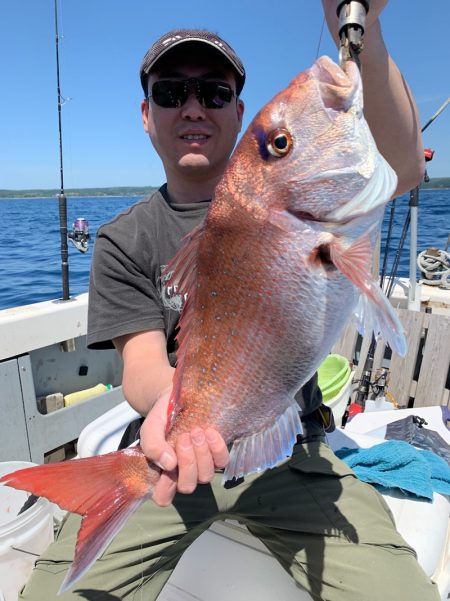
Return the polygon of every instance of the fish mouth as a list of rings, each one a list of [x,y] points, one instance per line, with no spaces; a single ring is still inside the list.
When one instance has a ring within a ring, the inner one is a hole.
[[[345,225],[352,222],[356,219],[367,216],[367,213],[362,212],[339,219],[340,218],[330,219],[328,215],[316,215],[310,212],[306,211],[298,210],[287,208],[286,211],[290,214],[297,219],[309,224],[316,223],[330,226],[331,227],[335,225]]]
[[[348,61],[344,70],[327,56],[322,56],[315,62],[310,71],[310,76],[317,81],[321,99],[325,110],[329,113],[330,118],[341,112],[354,111],[357,116],[362,117],[363,100],[362,99],[362,83],[358,67],[352,61]]]
[[[367,222],[368,224],[377,219],[377,214],[380,210],[380,206],[375,206],[366,211],[362,210],[340,218],[334,217],[334,218],[329,215],[315,215],[310,212],[287,209],[288,213],[297,219],[302,221],[312,228],[316,223],[319,228],[322,228],[326,231],[329,230],[342,233],[346,231],[346,226],[353,226]],[[325,254],[325,248],[321,248],[321,257],[326,263],[327,255]]]

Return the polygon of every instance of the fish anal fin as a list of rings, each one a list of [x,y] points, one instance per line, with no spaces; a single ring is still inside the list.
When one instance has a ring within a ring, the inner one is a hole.
[[[285,458],[290,456],[298,435],[302,433],[302,427],[299,413],[300,409],[295,400],[276,420],[271,426],[260,432],[253,434],[248,437],[235,441],[230,453],[230,461],[224,472],[223,481],[225,482],[234,478],[240,478],[250,473],[257,472],[273,467]]]

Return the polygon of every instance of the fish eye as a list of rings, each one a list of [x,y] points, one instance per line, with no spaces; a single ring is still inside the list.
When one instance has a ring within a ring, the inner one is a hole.
[[[293,143],[292,137],[290,133],[287,129],[279,128],[274,130],[267,135],[266,146],[267,149],[270,154],[276,157],[282,157],[289,153],[292,147]]]

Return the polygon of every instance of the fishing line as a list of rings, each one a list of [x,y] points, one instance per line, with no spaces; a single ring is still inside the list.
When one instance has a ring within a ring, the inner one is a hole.
[[[315,60],[316,58],[316,61],[319,56],[320,47],[321,45],[324,28],[325,22],[325,16],[323,16],[321,29],[318,42],[316,54]]]

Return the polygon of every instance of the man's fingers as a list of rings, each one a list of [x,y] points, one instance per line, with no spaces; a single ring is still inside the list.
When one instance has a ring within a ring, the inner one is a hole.
[[[228,449],[226,444],[222,437],[215,429],[211,428],[206,428],[205,433],[206,437],[212,457],[215,468],[224,468],[228,465],[230,458]]]
[[[179,436],[176,442],[176,451],[178,462],[178,481],[177,488],[179,492],[187,494],[192,493],[196,488],[198,481],[197,461],[195,451],[189,434],[186,433]]]
[[[197,463],[197,478],[199,483],[207,483],[211,481],[214,476],[214,472],[215,468],[212,454],[203,429],[197,428],[191,431],[191,438]]]
[[[152,499],[157,505],[162,506],[166,506],[170,505],[176,493],[177,489],[177,475],[176,470],[172,472],[162,472],[160,478],[157,483],[153,492]]]
[[[147,458],[155,463],[165,471],[173,471],[177,465],[177,458],[172,446],[167,443],[166,438],[166,420],[167,411],[165,405],[156,403],[141,426],[140,435],[140,444],[143,451]]]

